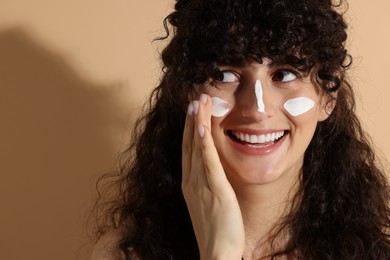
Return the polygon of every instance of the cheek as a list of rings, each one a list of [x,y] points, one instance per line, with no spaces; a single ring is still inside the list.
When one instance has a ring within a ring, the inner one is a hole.
[[[291,115],[295,117],[303,114],[308,112],[309,111],[316,105],[315,101],[309,98],[305,97],[299,97],[291,99],[290,99],[285,102],[283,106],[286,111]]]
[[[228,85],[226,86],[222,89],[216,89],[215,87],[211,87],[205,92],[211,97],[212,101],[212,116],[215,117],[223,117],[227,115],[232,109],[235,103],[234,91],[238,87],[236,86],[232,84],[233,85]]]
[[[211,97],[212,101],[212,116],[215,117],[222,117],[226,115],[231,109],[232,105],[227,101],[218,97]]]

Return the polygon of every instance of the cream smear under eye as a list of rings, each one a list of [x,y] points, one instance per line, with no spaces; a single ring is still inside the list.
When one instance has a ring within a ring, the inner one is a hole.
[[[310,110],[314,107],[316,103],[311,99],[306,97],[299,97],[291,99],[288,100],[284,103],[284,107],[287,112],[293,116],[298,116],[309,111]]]
[[[222,117],[226,115],[230,110],[230,103],[220,98],[216,97],[211,97],[212,101],[212,116],[217,117]]]
[[[255,92],[257,103],[258,111],[262,113],[265,113],[265,106],[263,100],[263,94],[262,85],[260,80],[256,80],[255,85]]]

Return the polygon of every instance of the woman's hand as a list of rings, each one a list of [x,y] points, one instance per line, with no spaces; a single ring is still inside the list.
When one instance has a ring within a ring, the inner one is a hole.
[[[232,259],[237,260],[241,259],[244,250],[245,242],[244,226],[240,209],[235,193],[227,179],[211,135],[211,119],[212,101],[209,96],[202,94],[199,101],[195,101],[190,103],[185,125],[182,148],[183,152],[182,157],[182,190],[190,214],[200,253],[201,259]]]

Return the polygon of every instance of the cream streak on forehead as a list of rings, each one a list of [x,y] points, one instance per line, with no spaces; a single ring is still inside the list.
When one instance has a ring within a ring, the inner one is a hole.
[[[216,97],[211,97],[212,101],[212,116],[217,117],[222,117],[226,115],[230,110],[230,103],[220,98]]]
[[[265,113],[265,106],[263,100],[263,92],[262,85],[260,80],[256,80],[255,85],[255,92],[257,103],[258,111],[262,113]]]
[[[310,110],[314,107],[316,103],[311,99],[306,97],[299,97],[291,99],[288,100],[284,103],[284,107],[287,112],[293,116],[298,116],[309,111]]]

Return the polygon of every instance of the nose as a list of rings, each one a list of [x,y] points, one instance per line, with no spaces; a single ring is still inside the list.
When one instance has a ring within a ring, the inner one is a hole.
[[[236,97],[236,103],[242,117],[252,119],[257,121],[265,119],[271,117],[275,114],[275,110],[273,94],[266,83],[260,79],[248,81],[244,84],[239,92]]]

